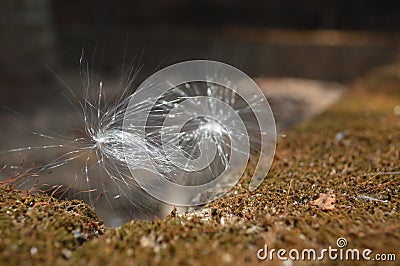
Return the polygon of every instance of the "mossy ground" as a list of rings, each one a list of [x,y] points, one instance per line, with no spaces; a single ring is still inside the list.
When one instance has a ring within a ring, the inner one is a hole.
[[[250,192],[246,189],[246,178],[222,198],[190,214],[179,215],[172,213],[167,219],[151,221],[133,221],[118,228],[107,229],[104,235],[97,237],[104,229],[89,207],[77,201],[59,201],[44,195],[33,196],[14,191],[9,187],[3,187],[0,192],[0,232],[1,264],[40,264],[103,265],[178,265],[248,264],[267,263],[257,259],[257,250],[267,244],[269,248],[317,248],[336,247],[336,238],[345,237],[348,242],[348,248],[372,249],[374,253],[395,253],[399,263],[400,259],[400,174],[386,172],[400,172],[400,116],[394,114],[393,108],[400,103],[400,77],[396,74],[399,68],[392,67],[374,74],[360,81],[336,104],[320,116],[288,132],[286,137],[279,139],[275,159],[268,177],[256,191]],[[335,208],[330,211],[323,211],[309,203],[332,188],[336,196]],[[332,261],[325,260],[329,264],[354,264],[354,262]],[[79,240],[76,229],[86,237]],[[269,263],[280,265],[281,261],[275,260]],[[30,206],[33,199],[37,207]],[[368,196],[376,200],[363,197]]]
[[[52,264],[62,261],[71,257],[73,251],[84,242],[100,235],[104,233],[104,225],[99,220],[91,208],[82,202],[76,200],[64,201],[60,201],[46,194],[39,194],[32,195],[27,192],[16,191],[11,186],[0,186],[0,265],[9,265]]]

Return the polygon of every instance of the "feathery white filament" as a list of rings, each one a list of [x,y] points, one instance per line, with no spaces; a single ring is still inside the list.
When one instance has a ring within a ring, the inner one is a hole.
[[[99,82],[98,90],[93,101],[91,97],[93,84],[89,77],[87,64],[82,66],[85,79],[85,95],[83,101],[74,95],[79,104],[78,108],[83,114],[85,137],[63,140],[62,144],[37,147],[42,149],[63,148],[68,150],[38,171],[59,167],[79,158],[84,158],[83,172],[89,191],[99,189],[105,193],[109,190],[110,182],[118,188],[118,193],[111,198],[115,200],[124,198],[135,205],[139,187],[158,200],[171,204],[182,206],[200,205],[218,198],[235,185],[244,172],[252,152],[258,154],[255,172],[249,184],[249,189],[255,189],[267,175],[274,156],[276,137],[274,118],[266,98],[252,79],[234,67],[218,62],[201,60],[184,62],[162,69],[150,77],[139,86],[136,91],[132,92],[133,69],[129,72],[126,87],[120,96],[110,101],[106,101],[103,88],[103,81]],[[30,150],[36,147],[29,147],[12,151]],[[90,196],[91,204],[95,200]],[[92,170],[99,170],[95,175]]]

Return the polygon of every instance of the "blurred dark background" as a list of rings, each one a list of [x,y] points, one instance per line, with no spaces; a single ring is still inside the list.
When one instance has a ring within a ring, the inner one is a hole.
[[[400,5],[398,1],[378,1],[352,0],[320,1],[316,0],[294,1],[287,0],[271,1],[251,0],[247,1],[223,0],[210,0],[196,1],[174,0],[133,1],[119,0],[91,0],[83,1],[72,0],[68,1],[55,1],[50,4],[55,12],[55,22],[60,25],[71,24],[86,26],[95,26],[116,27],[139,25],[162,25],[167,24],[211,27],[228,25],[299,29],[343,29],[366,30],[397,30],[400,20],[398,13]]]
[[[315,0],[299,1],[268,1],[252,0],[248,1],[214,0],[196,1],[174,0],[129,1],[125,0],[89,0],[85,1],[69,0],[1,0],[0,5],[0,84],[2,93],[0,104],[17,105],[23,98],[39,96],[42,101],[56,91],[53,83],[57,80],[44,65],[49,67],[61,76],[78,75],[79,59],[83,49],[87,58],[92,61],[96,72],[104,76],[120,77],[123,62],[128,63],[134,59],[142,65],[141,77],[145,77],[161,67],[186,59],[214,59],[235,65],[252,76],[286,76],[328,80],[349,81],[373,67],[395,60],[399,43],[400,1],[319,1]]]

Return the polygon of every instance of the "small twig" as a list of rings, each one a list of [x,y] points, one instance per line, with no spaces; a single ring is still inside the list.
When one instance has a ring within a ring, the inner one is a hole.
[[[293,178],[292,178],[289,183],[289,186],[285,202],[284,213],[286,214],[288,203],[289,196],[292,184]]]

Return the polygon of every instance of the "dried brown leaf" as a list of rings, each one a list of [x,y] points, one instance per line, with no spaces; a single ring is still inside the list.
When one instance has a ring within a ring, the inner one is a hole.
[[[328,211],[329,210],[333,210],[334,208],[334,204],[336,200],[336,197],[332,190],[329,190],[328,193],[324,194],[325,193],[320,193],[319,198],[310,202],[311,206],[312,205],[318,206],[320,210]]]

